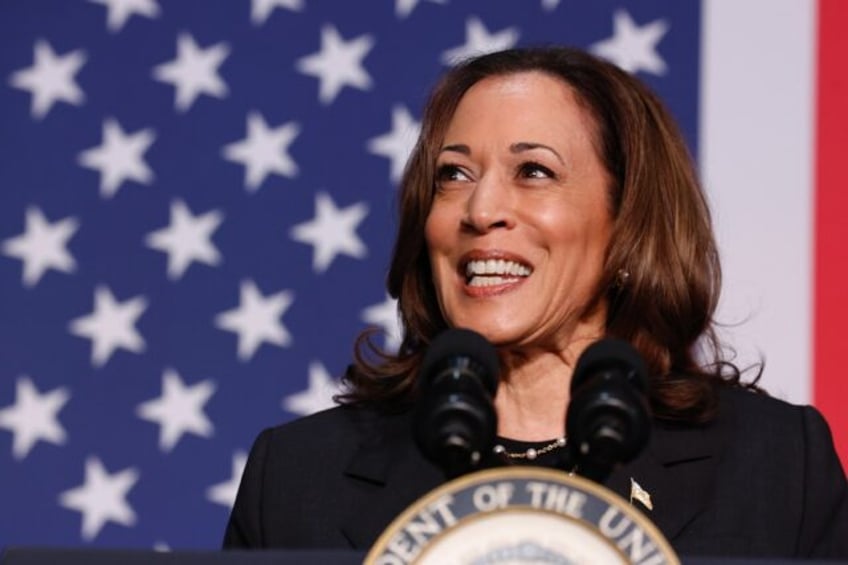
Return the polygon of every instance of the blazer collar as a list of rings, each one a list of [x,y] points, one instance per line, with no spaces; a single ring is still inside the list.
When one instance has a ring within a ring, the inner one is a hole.
[[[615,470],[605,485],[642,510],[659,528],[671,542],[706,508],[714,496],[719,458],[725,439],[725,427],[715,422],[704,427],[655,425],[648,446],[639,457]],[[647,508],[631,496],[634,481],[651,496],[653,511]]]

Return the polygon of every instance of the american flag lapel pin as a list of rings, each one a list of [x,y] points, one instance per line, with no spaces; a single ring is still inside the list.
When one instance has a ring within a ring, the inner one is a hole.
[[[649,510],[653,510],[653,506],[650,493],[643,488],[631,477],[630,504],[632,505],[634,500],[639,502]]]

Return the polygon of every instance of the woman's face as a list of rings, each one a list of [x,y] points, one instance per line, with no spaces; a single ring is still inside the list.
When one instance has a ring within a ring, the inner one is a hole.
[[[450,326],[474,329],[497,344],[566,348],[570,340],[587,332],[602,334],[605,308],[587,314],[586,307],[596,291],[612,227],[608,194],[608,176],[593,147],[593,125],[587,112],[579,105],[572,90],[561,81],[537,71],[484,79],[466,91],[448,127],[437,161],[436,192],[426,225],[426,236],[436,292],[442,312]]]

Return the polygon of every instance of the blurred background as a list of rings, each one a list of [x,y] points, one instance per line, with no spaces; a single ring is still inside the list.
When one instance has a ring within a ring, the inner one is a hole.
[[[845,174],[835,167],[848,135],[845,80],[835,70],[846,43],[832,31],[848,24],[848,10],[837,0],[702,0],[367,0],[1,0],[0,5],[0,509],[0,545],[53,545],[189,549],[218,547],[250,444],[261,429],[328,407],[359,331],[375,325],[386,348],[398,346],[397,313],[383,286],[395,225],[395,187],[416,134],[426,93],[449,63],[467,56],[514,46],[556,43],[587,48],[642,78],[667,101],[697,159],[712,203],[724,261],[725,279],[719,321],[742,366],[766,359],[762,384],[778,398],[817,405],[829,418],[844,460],[848,460],[848,421],[840,408],[848,396],[840,369],[846,230],[843,224]]]

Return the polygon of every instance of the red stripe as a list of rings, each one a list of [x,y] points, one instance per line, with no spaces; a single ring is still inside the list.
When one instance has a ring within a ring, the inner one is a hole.
[[[815,277],[814,368],[814,402],[829,421],[843,465],[848,470],[848,214],[848,74],[845,66],[848,51],[848,2],[841,0],[820,0],[818,19],[818,53],[816,130]]]

